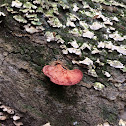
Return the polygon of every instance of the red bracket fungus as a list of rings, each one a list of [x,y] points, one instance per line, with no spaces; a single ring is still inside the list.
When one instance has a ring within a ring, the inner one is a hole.
[[[42,71],[43,71],[44,74],[49,77],[52,82],[59,85],[66,85],[64,86],[74,85],[78,83],[82,80],[83,74],[79,69],[70,70],[66,68],[64,68],[64,66],[60,63],[57,64],[49,65],[44,66]]]

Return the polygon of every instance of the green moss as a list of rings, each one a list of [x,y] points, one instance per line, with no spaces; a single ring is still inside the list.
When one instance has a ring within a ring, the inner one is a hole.
[[[124,17],[119,17],[119,19],[120,21],[116,23],[114,23],[114,26],[117,30],[118,28],[119,33],[123,35],[125,35],[126,30],[125,26],[126,28],[126,18]]]
[[[121,60],[121,63],[125,64],[126,62],[126,56],[120,56],[119,59],[120,62]]]
[[[54,55],[58,55],[59,54],[59,50],[55,48],[53,48]]]
[[[18,0],[23,3],[29,2],[28,1],[28,0]]]
[[[37,73],[41,73],[42,71],[42,67],[37,65],[32,65],[35,69],[35,70],[39,72]]]
[[[106,120],[111,123],[117,123],[118,116],[117,111],[115,108],[109,108],[104,105],[104,106],[101,107],[101,114],[104,120]]]
[[[87,0],[87,4],[89,4],[89,6],[95,9],[96,9],[95,3],[89,0]]]
[[[40,111],[33,107],[29,105],[24,105],[23,108],[30,112],[31,113],[32,113],[38,117],[45,118],[45,114],[41,113]]]
[[[12,0],[0,0],[0,4],[5,4],[6,3],[11,4]]]
[[[106,55],[107,59],[114,60],[118,60],[119,57],[117,51],[113,51],[107,54],[109,55]]]
[[[94,31],[95,35],[96,37],[97,35],[97,41],[105,41],[103,34],[104,36],[104,34],[102,30],[98,30],[100,31]]]

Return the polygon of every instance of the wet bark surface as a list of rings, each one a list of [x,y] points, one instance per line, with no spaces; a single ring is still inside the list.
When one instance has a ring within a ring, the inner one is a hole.
[[[111,84],[101,91],[96,91],[93,87],[93,83],[97,80],[104,81],[104,78],[98,78],[98,79],[91,77],[85,73],[84,68],[80,66],[75,66],[71,64],[70,56],[67,57],[62,54],[58,44],[54,43],[47,43],[45,38],[42,33],[37,33],[32,35],[28,34],[23,30],[21,25],[16,22],[8,15],[7,17],[0,26],[0,100],[3,104],[8,106],[14,109],[18,114],[19,112],[22,116],[21,120],[25,126],[41,126],[50,121],[51,126],[70,126],[74,125],[83,126],[94,126],[100,123],[107,121],[114,126],[118,124],[118,120],[121,118],[125,118],[125,113],[126,105],[125,107],[126,97],[125,93],[126,89],[126,74],[119,71],[111,68],[111,71],[113,71],[112,79],[107,83]],[[83,80],[79,84],[72,86],[62,86],[56,85],[49,80],[41,71],[43,66],[55,60],[60,60],[64,62],[70,68],[78,67],[84,74]],[[1,121],[1,124],[5,124],[5,126],[13,126],[12,119],[8,117],[7,121]]]

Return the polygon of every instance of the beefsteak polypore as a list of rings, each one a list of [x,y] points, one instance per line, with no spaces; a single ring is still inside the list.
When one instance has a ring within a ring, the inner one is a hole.
[[[66,69],[60,64],[56,64],[58,65],[47,65],[43,67],[43,73],[50,78],[51,81],[56,84],[61,85],[69,86],[70,85],[74,85],[78,83],[82,80],[83,74],[79,69],[69,70],[70,69]]]

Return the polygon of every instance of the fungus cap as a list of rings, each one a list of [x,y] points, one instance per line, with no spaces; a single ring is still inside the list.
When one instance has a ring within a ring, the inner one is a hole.
[[[43,73],[50,78],[51,81],[56,84],[61,85],[69,86],[70,85],[74,85],[78,83],[82,80],[83,74],[79,69],[70,70],[66,69],[65,70],[61,64],[59,64],[54,66],[52,65],[47,65],[43,67]]]

